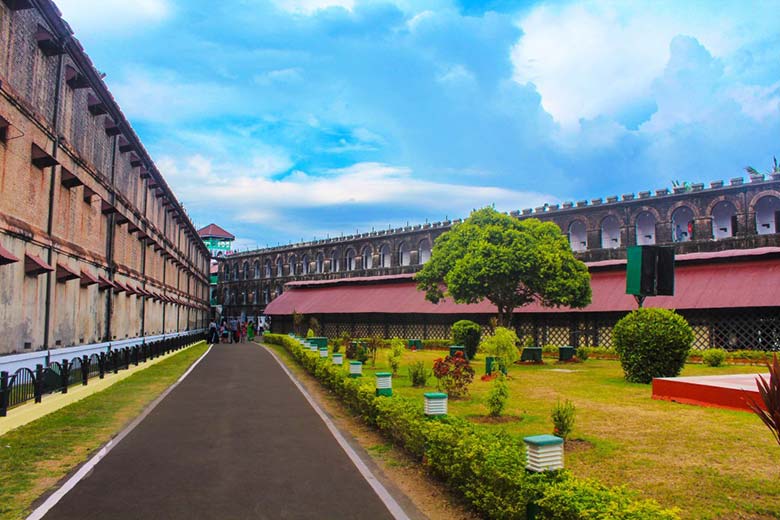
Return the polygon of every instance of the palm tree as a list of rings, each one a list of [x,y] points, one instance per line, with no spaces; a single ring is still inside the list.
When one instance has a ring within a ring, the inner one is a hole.
[[[774,155],[773,157],[773,162],[772,169],[766,173],[768,175],[776,174],[780,175],[780,165],[777,159]],[[751,176],[756,175],[763,175],[757,169],[751,166],[747,166],[743,169]]]

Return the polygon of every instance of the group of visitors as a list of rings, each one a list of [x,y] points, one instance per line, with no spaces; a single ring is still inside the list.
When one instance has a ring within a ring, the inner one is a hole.
[[[215,344],[218,343],[242,343],[253,340],[256,334],[261,334],[265,331],[262,323],[256,326],[252,319],[246,320],[239,320],[235,318],[228,319],[223,318],[219,324],[212,320],[209,325],[209,343]]]

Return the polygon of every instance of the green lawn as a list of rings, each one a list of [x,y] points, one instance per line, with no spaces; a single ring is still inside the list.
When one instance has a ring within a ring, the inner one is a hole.
[[[519,418],[516,422],[480,425],[485,428],[504,428],[520,436],[553,432],[550,412],[557,399],[569,399],[577,406],[576,422],[572,438],[588,442],[573,442],[565,456],[565,463],[577,476],[594,478],[606,484],[627,486],[665,505],[680,507],[684,518],[780,518],[780,449],[762,422],[751,413],[684,405],[651,399],[651,385],[625,383],[619,362],[604,360],[590,360],[584,363],[561,365],[547,359],[545,365],[513,366],[509,369],[511,398],[505,414]],[[449,412],[477,421],[488,413],[484,401],[491,384],[478,379],[484,372],[484,358],[480,356],[473,362],[477,373],[468,398],[449,401]],[[422,399],[422,393],[435,389],[436,379],[432,377],[425,389],[411,388],[405,364],[422,359],[429,368],[435,359],[446,354],[440,350],[405,353],[402,367],[392,383],[396,394]],[[686,365],[682,376],[766,372],[755,366],[730,366],[715,368],[698,365]],[[367,384],[372,384],[372,372],[387,369],[386,352],[380,351],[375,369],[364,367]],[[561,373],[555,369],[574,370]]]
[[[147,405],[180,377],[183,372],[206,351],[208,347],[204,342],[174,355],[119,382],[102,391],[10,432],[0,437],[0,519],[24,518],[34,500],[61,479],[73,468],[84,461],[98,448],[107,442],[142,411]]]

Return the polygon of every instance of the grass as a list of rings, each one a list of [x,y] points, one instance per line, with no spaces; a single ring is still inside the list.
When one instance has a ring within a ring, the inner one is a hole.
[[[511,366],[509,372],[510,399],[503,415],[518,416],[523,420],[496,424],[478,424],[479,428],[498,428],[511,432],[519,437],[552,432],[551,410],[558,400],[571,399],[577,409],[571,448],[566,454],[566,466],[578,476],[594,478],[608,485],[625,485],[666,506],[680,507],[683,518],[712,518],[745,519],[780,518],[780,450],[762,422],[751,413],[684,405],[651,399],[651,385],[626,383],[618,361],[590,360],[581,364],[558,366],[547,360],[545,365]],[[491,384],[478,379],[484,372],[484,358],[479,356],[474,362],[476,376],[468,398],[449,401],[449,413],[473,420],[487,415],[486,397]],[[422,394],[435,388],[436,378],[431,378],[427,388],[412,388],[405,367],[420,359],[430,368],[434,359],[447,354],[440,351],[408,352],[404,354],[401,368],[393,380],[394,394],[422,399]],[[715,368],[699,365],[686,365],[682,376],[764,372],[760,366],[727,366]],[[380,351],[375,368],[364,366],[365,384],[373,384],[373,372],[387,369],[386,352]],[[556,367],[574,372],[555,372]],[[519,438],[518,449],[524,449]]]
[[[185,370],[207,350],[207,345],[203,343],[192,347],[118,382],[107,389],[32,422],[0,437],[0,519],[14,519],[26,516],[33,501],[113,437],[154,399],[179,378]]]

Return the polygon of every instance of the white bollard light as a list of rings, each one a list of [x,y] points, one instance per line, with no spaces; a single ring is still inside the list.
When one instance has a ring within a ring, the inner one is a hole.
[[[356,378],[362,376],[362,362],[358,361],[350,361],[349,372],[350,377]]]
[[[376,396],[392,396],[392,372],[376,372]]]
[[[341,354],[333,354],[332,359],[332,364],[335,365],[343,365],[343,355]]]
[[[564,439],[553,435],[537,435],[523,438],[527,449],[527,461],[526,468],[531,471],[536,472],[540,472],[561,469],[564,467]]]
[[[327,358],[328,356],[328,351],[327,347],[320,347],[319,350],[319,357],[322,358]]]
[[[426,416],[443,416],[447,415],[447,410],[448,394],[438,392],[424,393],[424,412]]]

